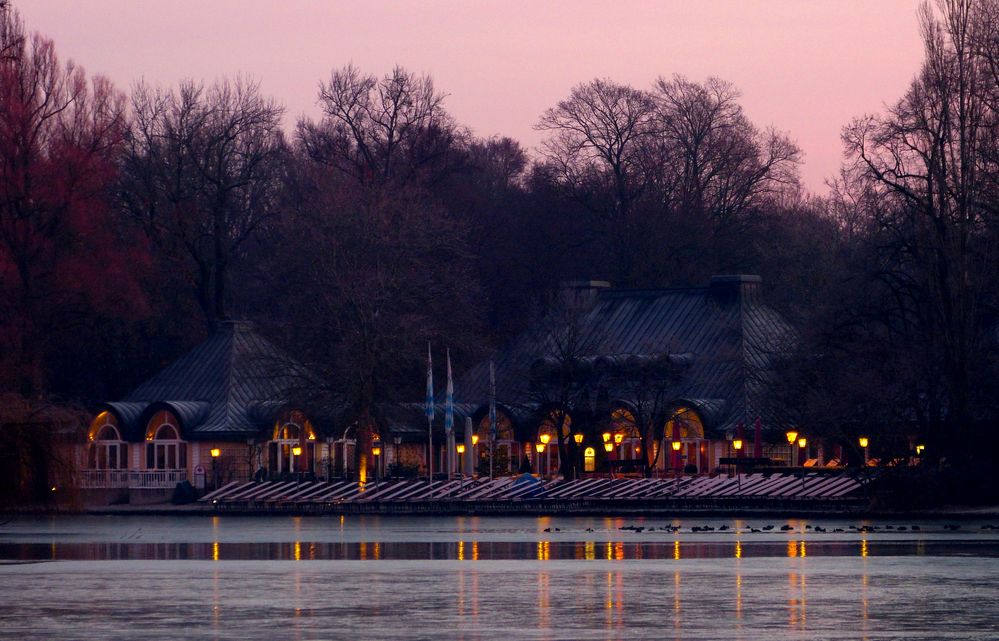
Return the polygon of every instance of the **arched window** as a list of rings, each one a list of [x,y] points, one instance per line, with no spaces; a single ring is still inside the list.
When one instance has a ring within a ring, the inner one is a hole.
[[[618,408],[612,411],[609,429],[612,435],[617,455],[620,460],[632,460],[641,458],[641,436],[635,418],[631,411],[625,408]]]
[[[596,469],[596,453],[594,447],[586,447],[584,451],[584,472],[594,472]]]
[[[572,420],[570,415],[566,412],[553,409],[539,425],[535,442],[546,443],[544,453],[533,452],[531,456],[537,456],[536,464],[543,475],[547,476],[560,469],[560,455],[559,442],[563,443],[570,437]],[[557,430],[555,425],[561,421],[561,430]]]
[[[101,470],[123,470],[128,468],[128,444],[122,440],[116,417],[108,411],[103,411],[95,418],[88,431],[88,469]]]
[[[311,472],[315,458],[315,449],[316,435],[311,423],[302,412],[296,410],[286,413],[275,424],[271,440],[268,445],[268,460],[270,472],[275,474]]]
[[[187,445],[180,437],[179,423],[174,415],[167,410],[161,410],[154,415],[147,424],[146,435],[146,470],[170,470],[187,469]]]

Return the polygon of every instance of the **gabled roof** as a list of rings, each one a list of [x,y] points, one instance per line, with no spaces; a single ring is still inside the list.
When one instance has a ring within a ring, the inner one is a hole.
[[[152,378],[143,383],[118,403],[104,404],[126,422],[133,423],[161,406],[172,410],[180,419],[185,436],[234,436],[255,434],[273,420],[277,412],[293,401],[297,391],[304,389],[315,380],[307,370],[257,333],[249,322],[227,321],[221,323],[217,331]]]
[[[708,428],[715,433],[731,431],[740,420],[749,425],[759,416],[767,429],[783,429],[787,420],[767,402],[767,386],[774,357],[787,351],[795,334],[781,316],[761,302],[757,289],[761,278],[741,275],[713,277],[710,286],[648,290],[613,290],[594,282],[586,295],[574,295],[571,313],[579,344],[587,346],[593,356],[610,355],[622,363],[656,360],[657,355],[675,354],[678,374],[666,393],[671,399],[700,407]],[[497,402],[522,407],[532,404],[527,389],[533,365],[551,353],[546,344],[555,324],[549,317],[523,333],[495,354]],[[476,365],[455,383],[455,396],[463,402],[482,405],[488,402],[489,360]],[[627,389],[609,389],[609,394],[627,396]]]

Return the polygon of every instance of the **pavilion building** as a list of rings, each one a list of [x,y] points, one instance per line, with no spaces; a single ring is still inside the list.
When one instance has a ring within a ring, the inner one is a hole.
[[[566,283],[555,309],[496,353],[455,380],[455,398],[459,415],[471,417],[475,431],[477,468],[483,469],[491,432],[488,413],[490,359],[495,365],[497,427],[492,448],[496,472],[505,473],[530,468],[534,473],[557,474],[561,455],[581,458],[580,471],[634,471],[708,473],[718,468],[720,459],[737,455],[763,457],[790,464],[793,455],[784,434],[794,423],[774,397],[775,368],[795,343],[795,334],[784,318],[761,300],[759,275],[714,276],[707,286],[617,291],[601,280]],[[741,439],[744,450],[734,452],[733,443]],[[806,460],[807,452],[794,452],[795,460]]]

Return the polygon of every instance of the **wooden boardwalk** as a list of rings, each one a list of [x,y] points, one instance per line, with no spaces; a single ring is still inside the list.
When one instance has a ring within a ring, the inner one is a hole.
[[[352,481],[276,482],[232,482],[200,498],[201,503],[216,511],[330,513],[547,513],[604,512],[618,509],[658,511],[679,509],[718,510],[804,508],[818,510],[850,509],[866,503],[864,485],[847,472],[835,474],[804,473],[754,473],[737,476],[701,476],[670,478],[589,478],[571,481],[557,480],[544,481],[528,475],[491,479],[437,480],[429,483],[426,479],[388,480],[363,484]]]

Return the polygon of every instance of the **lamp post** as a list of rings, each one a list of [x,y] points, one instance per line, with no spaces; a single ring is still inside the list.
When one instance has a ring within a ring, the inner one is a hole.
[[[741,472],[739,464],[738,459],[741,455],[741,451],[743,447],[743,443],[742,439],[734,439],[732,445],[736,452],[736,464],[737,486],[740,491],[741,489]]]
[[[786,433],[786,437],[789,444],[789,459],[788,463],[791,467],[795,466],[795,453],[794,445],[798,436],[797,431],[791,430]]]
[[[867,436],[862,436],[858,439],[860,447],[864,449],[864,466],[867,467],[869,463],[869,452],[868,448],[869,444],[869,440]]]
[[[542,458],[541,454],[545,451],[545,444],[540,442],[535,444],[535,448],[537,455],[537,465],[538,473],[539,477],[543,478],[541,462]]]
[[[219,474],[217,462],[220,457],[221,452],[220,448],[212,448],[210,452],[212,460],[213,489],[218,489],[219,483]]]
[[[542,450],[538,451],[543,452],[548,451],[545,455],[545,469],[542,475],[543,477],[550,473],[550,458],[551,448],[547,447],[551,439],[551,435],[546,432],[539,435],[539,441],[543,446]]]
[[[301,479],[301,474],[296,468],[296,459],[300,456],[302,452],[302,448],[299,446],[294,446],[291,451],[292,455],[291,464],[291,471],[296,474],[296,482],[300,483]]]
[[[805,460],[801,458],[803,454],[807,459],[807,452],[805,449],[807,446],[807,439],[804,437],[800,437],[797,441],[798,446],[801,453],[798,458],[801,460],[801,465],[802,491],[804,491],[805,485]]]
[[[456,443],[456,451],[460,462],[459,467],[460,488],[463,489],[464,473],[464,464],[463,466],[464,459],[463,457],[466,449],[464,443]]]
[[[576,445],[576,464],[574,467],[574,480],[579,478],[580,467],[584,467],[584,460],[583,451],[581,447],[584,439],[584,434],[581,432],[575,432],[573,435],[573,439]]]
[[[380,440],[375,440],[372,444],[372,449],[373,461],[375,469],[375,472],[376,486],[380,480],[380,456],[382,452],[382,444]]]
[[[673,454],[673,470],[675,481],[674,495],[679,489],[679,478],[680,476],[678,467],[676,463],[678,459],[679,452],[682,447],[682,442],[679,440],[673,440],[671,443]]]

